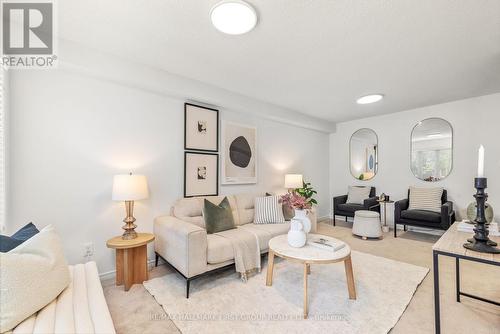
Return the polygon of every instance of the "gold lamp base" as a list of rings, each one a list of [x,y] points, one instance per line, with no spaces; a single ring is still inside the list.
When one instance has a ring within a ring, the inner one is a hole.
[[[137,220],[133,217],[134,201],[125,201],[126,211],[126,218],[122,221],[126,224],[121,228],[125,230],[125,231],[122,236],[123,241],[124,240],[129,240],[137,238],[137,234],[134,229],[138,226],[137,225],[133,223]]]

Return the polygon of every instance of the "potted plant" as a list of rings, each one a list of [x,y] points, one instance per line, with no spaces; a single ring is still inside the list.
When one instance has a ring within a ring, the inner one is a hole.
[[[310,183],[303,182],[303,187],[294,190],[280,197],[280,202],[284,205],[294,209],[295,215],[292,219],[301,220],[305,233],[309,233],[311,229],[311,222],[307,215],[314,205],[318,204],[317,200],[313,196],[318,193],[313,188]]]

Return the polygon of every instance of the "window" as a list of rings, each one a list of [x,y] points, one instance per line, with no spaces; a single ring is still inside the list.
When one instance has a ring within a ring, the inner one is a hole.
[[[4,232],[5,228],[6,206],[6,106],[7,108],[6,99],[6,85],[7,79],[6,70],[0,68],[0,232]]]

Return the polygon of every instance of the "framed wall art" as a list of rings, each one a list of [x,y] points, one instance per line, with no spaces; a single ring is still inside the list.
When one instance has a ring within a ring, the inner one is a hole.
[[[219,128],[219,110],[200,106],[188,103],[185,103],[184,108],[185,127],[184,148],[186,150],[191,150],[213,152],[217,152],[219,148],[218,146]]]
[[[184,197],[207,196],[218,195],[219,173],[219,161],[218,154],[211,153],[191,152],[184,152]]]
[[[222,143],[223,147],[222,156],[222,184],[246,184],[257,183],[257,149],[256,145],[257,139],[257,132],[256,128],[225,121],[222,124]]]

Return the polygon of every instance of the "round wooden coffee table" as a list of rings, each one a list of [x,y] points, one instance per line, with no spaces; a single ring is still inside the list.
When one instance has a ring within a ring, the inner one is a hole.
[[[287,239],[287,235],[280,235],[269,240],[269,251],[266,286],[272,286],[274,262],[274,255],[288,260],[304,264],[304,318],[308,317],[308,296],[307,292],[308,278],[311,264],[328,264],[340,262],[344,262],[347,280],[348,293],[350,299],[356,299],[355,285],[352,266],[351,255],[351,249],[347,244],[341,249],[334,252],[306,244],[304,247],[296,248],[289,245]],[[336,242],[341,242],[340,240],[327,236],[316,234],[308,234],[308,241],[314,238],[321,238]]]

